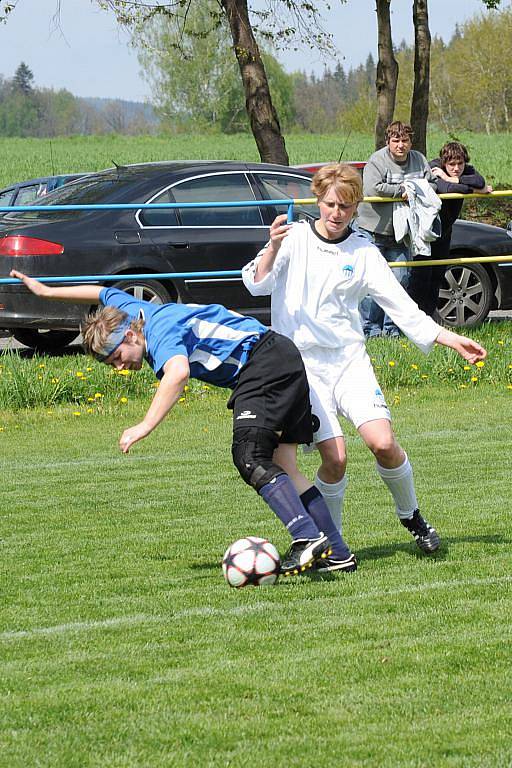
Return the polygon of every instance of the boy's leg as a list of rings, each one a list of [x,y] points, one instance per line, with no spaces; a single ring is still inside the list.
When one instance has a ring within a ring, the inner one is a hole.
[[[420,515],[415,489],[412,467],[407,456],[396,440],[390,422],[386,419],[378,419],[360,425],[359,431],[364,441],[377,459],[377,471],[392,495],[395,503],[396,513],[402,524],[411,532],[420,548],[427,553],[433,552],[439,547],[440,541],[438,534]]]
[[[341,534],[334,522],[330,511],[322,494],[298,469],[296,459],[297,445],[280,444],[274,454],[274,460],[286,470],[300,496],[301,503],[308,514],[315,522],[319,530],[326,534],[329,540],[331,557],[340,561],[347,561],[350,557],[355,562],[350,550],[342,538]]]
[[[283,524],[292,537],[293,541],[292,546],[282,562],[282,572],[289,573],[298,570],[304,570],[323,554],[328,547],[328,539],[326,532],[322,532],[313,518],[304,506],[294,485],[284,469],[273,461],[273,453],[278,444],[279,436],[270,430],[253,427],[247,428],[235,428],[232,448],[233,460],[243,479],[257,491]]]

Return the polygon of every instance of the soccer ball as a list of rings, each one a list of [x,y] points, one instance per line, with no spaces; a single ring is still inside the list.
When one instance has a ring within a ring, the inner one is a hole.
[[[253,536],[248,536],[234,542],[225,552],[222,563],[222,567],[225,579],[231,587],[239,588],[249,585],[257,586],[274,584],[279,576],[280,562],[280,556],[274,545],[266,539]]]

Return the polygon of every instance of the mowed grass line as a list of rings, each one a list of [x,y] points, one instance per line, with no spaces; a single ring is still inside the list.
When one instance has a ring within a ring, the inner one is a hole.
[[[346,509],[346,536],[359,557],[360,569],[353,576],[281,581],[273,588],[230,590],[221,578],[220,559],[229,542],[245,534],[267,535],[283,551],[288,538],[260,500],[238,478],[230,460],[230,416],[219,392],[183,405],[127,457],[116,451],[121,429],[139,418],[147,403],[129,402],[123,415],[108,413],[75,418],[66,410],[27,412],[11,417],[0,437],[3,449],[1,556],[2,564],[0,766],[78,766],[309,766],[326,761],[352,766],[499,766],[512,763],[510,652],[511,619],[510,440],[511,392],[488,387],[457,392],[443,386],[403,391],[394,412],[396,430],[413,461],[421,506],[445,542],[437,558],[423,557],[396,520],[389,497],[373,467],[373,460],[353,430],[347,429],[350,480]],[[301,457],[305,471],[312,477],[316,456]]]

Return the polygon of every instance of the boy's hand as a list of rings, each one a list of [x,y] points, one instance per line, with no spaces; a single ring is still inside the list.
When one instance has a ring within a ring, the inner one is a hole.
[[[487,351],[479,344],[473,340],[445,329],[443,329],[439,334],[436,340],[439,344],[450,347],[459,353],[464,359],[473,364],[483,360],[487,357]]]
[[[21,280],[28,289],[33,293],[38,296],[44,297],[48,295],[49,291],[48,287],[44,284],[35,279],[28,276],[18,270],[12,269],[10,272],[10,276]]]
[[[291,225],[287,223],[287,214],[282,214],[277,216],[271,224],[269,232],[273,250],[276,254],[280,247],[282,242],[289,232]]]
[[[124,453],[128,453],[132,445],[146,437],[151,431],[148,426],[143,421],[133,427],[124,430],[119,441],[120,450]]]

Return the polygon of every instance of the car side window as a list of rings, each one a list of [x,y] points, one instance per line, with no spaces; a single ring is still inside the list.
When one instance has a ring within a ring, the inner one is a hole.
[[[234,173],[232,174],[214,174],[187,180],[172,187],[172,192],[177,202],[238,202],[254,200],[254,194],[245,173]],[[179,214],[183,226],[219,227],[224,226],[263,226],[260,210],[258,206],[211,208],[178,208]]]
[[[11,199],[13,195],[14,190],[12,187],[12,189],[4,191],[5,192],[0,193],[0,206],[8,206],[10,203]]]
[[[41,186],[38,182],[38,184],[22,187],[19,190],[14,202],[14,205],[26,205],[36,200],[39,195],[40,197],[40,190]]]
[[[271,199],[310,199],[315,197],[311,190],[309,180],[296,176],[280,173],[276,173],[262,172],[257,174],[264,191],[265,196]],[[294,219],[299,220],[303,218],[309,219],[318,217],[318,207],[314,204],[294,205]],[[287,213],[288,209],[286,206],[275,206],[277,214]]]
[[[167,209],[143,209],[140,213],[140,221],[143,226],[163,227],[178,226],[178,222],[176,209],[169,208]],[[151,199],[151,203],[174,203],[175,201],[171,196],[169,190],[165,190],[153,199]]]

